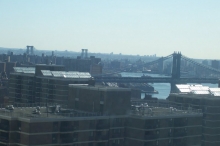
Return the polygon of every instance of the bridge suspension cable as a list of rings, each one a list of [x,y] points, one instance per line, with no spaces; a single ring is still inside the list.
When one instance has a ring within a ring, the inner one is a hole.
[[[159,62],[162,60],[163,61],[168,59],[172,57],[174,55],[172,54],[169,55],[165,57],[162,57],[156,60],[149,62],[145,63],[144,66],[146,66],[158,63]]]
[[[183,55],[182,54],[182,58],[185,59],[185,60],[190,62],[196,65],[204,68],[215,72],[218,73],[220,73],[220,70],[216,69],[206,65],[204,65],[193,60]]]
[[[144,64],[143,66],[145,66],[155,64],[161,61],[162,59],[163,61],[168,59],[172,57],[173,54],[171,54],[165,57],[162,57],[158,59]],[[121,73],[121,71],[116,71],[118,72],[106,73],[94,75],[94,77],[103,76],[107,75],[111,75]],[[124,67],[123,70],[128,69],[130,69],[130,66],[126,67]]]

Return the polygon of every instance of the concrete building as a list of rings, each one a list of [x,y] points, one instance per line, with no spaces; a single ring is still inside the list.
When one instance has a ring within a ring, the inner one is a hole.
[[[202,146],[215,146],[220,145],[219,137],[220,131],[220,88],[210,88],[206,86],[196,85],[177,85],[178,90],[179,89],[180,93],[174,93],[169,95],[168,100],[174,104],[179,106],[196,108],[197,109],[202,109],[203,115],[202,124],[203,128],[202,137]]]

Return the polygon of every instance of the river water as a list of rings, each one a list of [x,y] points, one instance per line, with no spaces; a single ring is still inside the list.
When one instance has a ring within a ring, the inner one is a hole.
[[[153,94],[153,97],[157,97],[159,99],[166,99],[168,96],[170,92],[170,84],[168,83],[149,83],[149,85],[153,86],[155,90],[156,90],[160,93],[156,94]],[[168,76],[156,74],[139,73],[138,73],[122,72],[121,75],[123,77],[140,77],[144,75],[146,75],[154,77],[170,77]],[[205,83],[207,84],[201,84],[204,86],[208,86],[212,88],[218,87],[218,84],[211,84]],[[142,97],[144,97],[144,94],[142,94]]]

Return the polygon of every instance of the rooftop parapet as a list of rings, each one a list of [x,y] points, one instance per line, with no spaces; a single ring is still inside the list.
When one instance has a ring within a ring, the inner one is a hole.
[[[40,103],[36,104],[17,104],[17,103],[13,105],[0,105],[0,116],[8,117],[9,118],[16,118],[35,119],[59,119],[73,118],[84,117],[93,117],[102,116],[101,113],[90,112],[86,112],[77,110],[71,109],[62,108],[61,106],[53,104]]]
[[[175,105],[168,102],[149,101],[148,101],[144,102],[133,102],[131,106],[131,113],[129,113],[133,116],[149,117],[153,117],[176,116],[187,116],[194,115],[192,116],[200,115],[201,117],[202,113],[202,110],[200,109],[194,109],[191,107],[185,108],[187,107],[179,106]]]

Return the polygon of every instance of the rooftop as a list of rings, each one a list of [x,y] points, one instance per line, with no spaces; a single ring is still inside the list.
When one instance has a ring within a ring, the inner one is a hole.
[[[47,107],[46,103],[40,103],[36,104],[20,104],[10,105],[4,106],[6,105],[1,105],[0,111],[0,115],[1,117],[10,118],[17,118],[26,120],[31,121],[31,120],[35,121],[44,120],[42,121],[49,120],[58,120],[58,121],[66,119],[70,119],[86,117],[93,117],[102,116],[101,113],[89,112],[79,111],[71,109],[62,108],[61,106],[57,105],[49,105],[49,103]]]
[[[198,109],[193,109],[192,107],[188,107],[188,108],[182,106],[172,105],[168,102],[167,103],[156,101],[150,101],[146,102],[133,102],[132,104],[131,111],[131,115],[134,116],[138,116],[143,118],[147,118],[162,117],[160,118],[169,117],[180,117],[197,116],[202,116],[202,110]]]
[[[202,95],[218,96],[220,96],[220,88],[209,88],[208,86],[204,86],[199,84],[194,85],[182,84],[177,84],[176,86],[179,91],[179,94],[187,94]]]
[[[85,72],[69,71],[70,72],[62,71],[55,71],[45,70],[41,70],[41,72],[43,76],[43,77],[47,77],[62,78],[76,78],[74,79],[82,78],[86,79],[91,78],[91,74],[89,72]],[[17,73],[30,74],[34,75],[35,73],[35,67],[12,67],[14,68],[14,72]]]

